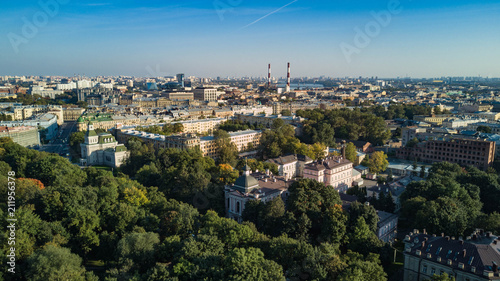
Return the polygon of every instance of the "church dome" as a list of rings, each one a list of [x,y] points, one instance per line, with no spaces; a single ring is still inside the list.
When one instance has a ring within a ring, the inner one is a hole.
[[[258,188],[259,187],[259,183],[257,179],[250,175],[250,167],[247,165],[245,165],[243,175],[238,178],[234,183],[234,187],[240,189],[241,191],[248,192],[252,189],[254,188]]]

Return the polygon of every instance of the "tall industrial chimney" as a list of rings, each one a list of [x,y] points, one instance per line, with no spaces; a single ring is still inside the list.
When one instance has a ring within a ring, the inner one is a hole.
[[[271,86],[271,64],[269,64],[268,67],[268,88],[272,87]]]
[[[290,63],[288,63],[287,70],[287,79],[286,92],[290,92],[291,77],[290,74]]]

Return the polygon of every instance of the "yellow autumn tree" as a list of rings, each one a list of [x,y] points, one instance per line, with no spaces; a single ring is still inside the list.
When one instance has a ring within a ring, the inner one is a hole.
[[[149,200],[146,195],[147,195],[147,192],[143,190],[139,189],[135,187],[129,187],[124,190],[124,197],[125,201],[135,206],[141,206],[149,202]]]

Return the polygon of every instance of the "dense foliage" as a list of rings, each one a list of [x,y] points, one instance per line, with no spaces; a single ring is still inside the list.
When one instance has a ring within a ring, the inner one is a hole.
[[[262,213],[264,224],[240,223],[222,217],[210,209],[216,209],[216,205],[197,205],[192,201],[196,197],[222,196],[222,190],[210,190],[235,180],[237,173],[227,164],[216,165],[212,159],[202,157],[200,151],[182,151],[165,149],[155,153],[148,146],[134,140],[129,141],[133,160],[122,169],[128,174],[137,176],[135,181],[123,173],[87,168],[83,170],[59,156],[24,148],[7,139],[0,139],[0,192],[6,193],[7,171],[16,171],[18,189],[16,193],[17,209],[16,249],[18,272],[13,279],[18,280],[246,280],[375,280],[387,280],[378,253],[384,257],[380,242],[373,247],[361,249],[360,245],[371,243],[374,235],[368,223],[372,209],[362,210],[352,215],[342,210],[337,192],[318,183],[306,180],[297,182],[291,188],[287,211],[280,198],[265,204],[266,211]],[[0,262],[6,263],[6,230],[2,229],[0,235],[1,254]],[[6,210],[6,201],[0,203],[0,215]],[[279,221],[287,222],[282,232]],[[197,208],[178,200],[193,203]],[[348,233],[354,228],[356,235]],[[1,215],[4,225],[6,215]]]
[[[184,128],[182,124],[180,123],[177,123],[173,124],[166,124],[162,126],[156,125],[146,127],[138,126],[135,129],[139,131],[142,131],[150,133],[162,135],[166,135],[166,136],[174,134],[183,132]]]
[[[299,116],[309,119],[304,122],[303,134],[302,138],[304,142],[309,143],[321,142],[328,146],[335,146],[335,138],[354,140],[362,140],[370,142],[376,145],[381,145],[392,136],[386,125],[384,118],[376,116],[370,112],[363,112],[358,109],[351,110],[349,109],[341,109],[327,110],[316,109],[312,110],[299,110],[295,113]]]
[[[401,196],[402,208],[402,214],[413,225],[417,228],[426,228],[429,233],[445,233],[449,235],[466,236],[470,234],[472,230],[478,227],[498,233],[500,232],[500,187],[498,174],[481,171],[474,167],[463,168],[456,164],[443,162],[434,164],[427,179],[419,182],[411,182]]]

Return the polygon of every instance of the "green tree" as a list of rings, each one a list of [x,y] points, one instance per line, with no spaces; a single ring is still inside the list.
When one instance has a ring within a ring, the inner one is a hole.
[[[147,233],[131,233],[122,238],[118,243],[116,253],[116,257],[120,264],[125,264],[127,259],[132,260],[134,265],[139,269],[143,270],[147,268],[155,263],[155,259],[154,255],[156,247],[160,242],[158,233],[145,232]]]
[[[446,273],[444,273],[441,275],[434,274],[431,278],[430,281],[455,281],[455,278],[452,276],[450,276]]]
[[[72,149],[80,155],[81,153],[81,149],[80,144],[84,143],[85,136],[85,132],[81,131],[79,132],[75,132],[70,135],[69,143]]]
[[[216,151],[217,149],[217,162],[220,164],[229,164],[234,166],[236,165],[236,161],[238,157],[238,150],[235,144],[231,141],[230,136],[228,133],[222,130],[218,130],[214,132]]]
[[[66,248],[62,248],[49,245],[41,249],[28,258],[27,263],[27,273],[26,271],[27,280],[39,281],[52,280],[86,280],[85,275],[85,270],[81,264],[82,260],[78,255],[72,254],[70,250]]]
[[[415,147],[419,142],[419,140],[415,137],[413,138],[407,142],[406,147]]]
[[[372,153],[368,161],[368,167],[372,173],[379,173],[386,170],[389,164],[388,159],[387,161],[387,156],[384,152],[380,151],[375,151],[377,152]]]
[[[356,146],[352,143],[350,142],[346,144],[345,151],[345,155],[348,160],[354,163],[357,163],[357,151]]]

